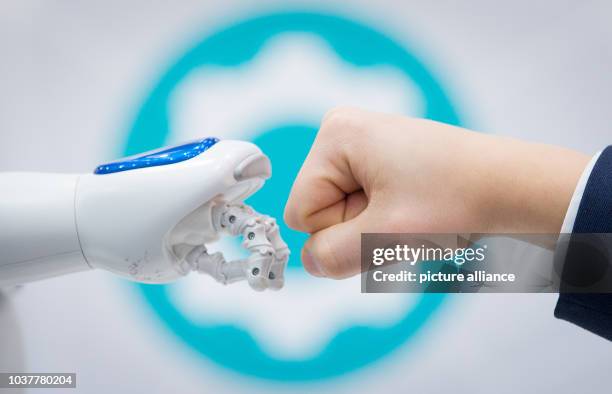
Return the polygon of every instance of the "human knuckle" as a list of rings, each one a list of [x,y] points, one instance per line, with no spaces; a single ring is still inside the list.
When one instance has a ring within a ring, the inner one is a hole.
[[[306,226],[306,219],[307,213],[301,208],[301,204],[298,204],[291,200],[287,204],[284,213],[284,220],[288,227],[297,230],[303,230]]]
[[[358,125],[359,110],[351,107],[341,106],[333,108],[326,113],[323,119],[322,125],[322,129],[333,130],[345,128],[352,128]]]

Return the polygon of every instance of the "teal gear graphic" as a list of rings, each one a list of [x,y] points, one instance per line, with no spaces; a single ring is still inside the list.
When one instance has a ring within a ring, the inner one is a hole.
[[[255,17],[230,26],[201,41],[169,68],[157,83],[139,110],[127,137],[123,153],[129,155],[154,149],[165,145],[170,134],[168,107],[169,98],[176,86],[193,70],[208,67],[243,67],[253,59],[268,40],[280,34],[293,32],[313,34],[327,42],[339,58],[355,67],[390,66],[399,70],[414,82],[425,104],[423,117],[447,123],[460,125],[459,118],[449,99],[439,84],[421,63],[407,50],[388,37],[364,25],[345,18],[317,13],[285,12]],[[399,347],[409,345],[410,341],[425,325],[444,300],[445,294],[422,294],[412,308],[395,324],[389,327],[352,326],[337,333],[322,352],[306,360],[282,360],[274,358],[264,352],[248,331],[232,325],[217,325],[196,324],[185,318],[169,299],[167,285],[139,285],[137,287],[145,302],[164,325],[184,343],[203,356],[224,367],[241,374],[276,381],[312,381],[340,376],[376,362]],[[283,204],[278,202],[287,198],[293,180],[314,139],[317,125],[292,124],[279,126],[271,130],[262,131],[254,140],[270,158],[274,166],[274,175],[259,192],[250,198],[248,203],[262,212],[278,218],[282,217]],[[293,231],[280,222],[282,235],[293,252],[288,269],[300,269],[299,252],[306,236]]]

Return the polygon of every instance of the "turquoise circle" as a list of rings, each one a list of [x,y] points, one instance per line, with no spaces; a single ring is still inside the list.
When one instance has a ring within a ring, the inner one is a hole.
[[[248,64],[270,38],[286,32],[311,33],[326,41],[341,59],[357,67],[393,66],[414,81],[425,103],[424,117],[452,124],[459,124],[459,118],[450,101],[440,85],[419,61],[407,50],[388,37],[364,25],[342,17],[309,12],[283,12],[256,17],[237,23],[202,40],[171,66],[154,87],[140,109],[129,132],[123,153],[130,155],[164,146],[171,132],[168,120],[169,97],[175,88],[191,70],[207,66],[238,67]],[[445,298],[444,294],[420,295],[416,303],[396,325],[386,327],[353,326],[337,333],[322,352],[311,358],[303,360],[283,360],[272,357],[263,351],[250,333],[239,327],[229,325],[197,324],[186,319],[170,300],[168,290],[172,285],[139,285],[138,287],[146,303],[163,324],[182,341],[203,356],[224,367],[244,375],[279,381],[306,381],[336,377],[356,370],[380,359],[406,343],[422,328]],[[277,202],[288,194],[290,184],[305,155],[316,132],[316,125],[280,125],[275,129],[262,131],[255,140],[270,157],[274,167],[274,176],[263,189],[248,200],[258,211],[282,218],[282,205]],[[283,235],[288,241],[294,253],[290,265],[296,269],[300,269],[298,252],[306,236],[291,231],[281,222]]]

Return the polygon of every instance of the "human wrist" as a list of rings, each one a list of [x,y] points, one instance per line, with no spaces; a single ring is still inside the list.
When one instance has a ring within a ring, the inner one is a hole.
[[[486,227],[490,233],[537,233],[558,234],[560,230],[572,196],[579,179],[590,159],[587,155],[568,149],[544,144],[532,143],[501,137],[488,136],[487,149],[484,160],[488,169],[484,171],[491,180],[486,182],[489,186],[484,194],[484,204],[486,215]]]

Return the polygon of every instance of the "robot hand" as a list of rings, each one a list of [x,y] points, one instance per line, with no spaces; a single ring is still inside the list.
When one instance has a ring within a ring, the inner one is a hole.
[[[194,271],[208,274],[223,284],[245,279],[254,290],[280,289],[284,282],[284,271],[290,252],[281,238],[274,219],[260,214],[243,204],[244,200],[259,189],[271,173],[269,159],[254,145],[247,142],[207,138],[190,143],[146,153],[141,155],[98,166],[93,174],[70,175],[65,174],[0,173],[0,247],[4,252],[0,257],[0,286],[16,284],[88,268],[102,268],[135,281],[150,283],[166,283]],[[206,245],[219,239],[220,235],[243,236],[242,244],[250,253],[249,258],[227,262],[220,252],[209,254]]]

